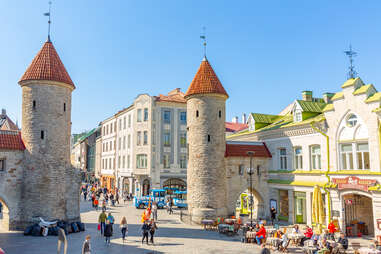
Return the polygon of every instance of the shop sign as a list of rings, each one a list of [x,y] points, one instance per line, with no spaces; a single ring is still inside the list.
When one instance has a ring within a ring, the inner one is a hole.
[[[366,179],[361,179],[355,176],[348,176],[350,177],[342,178],[335,178],[334,177],[333,182],[338,185],[338,189],[356,189],[364,191],[368,191],[368,188],[373,185],[376,184],[376,180]]]
[[[340,217],[340,211],[336,210],[332,210],[332,216],[335,217]]]

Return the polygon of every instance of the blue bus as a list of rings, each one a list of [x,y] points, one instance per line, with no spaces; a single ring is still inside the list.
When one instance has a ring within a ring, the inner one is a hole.
[[[158,208],[160,209],[164,208],[165,204],[165,195],[166,191],[163,189],[153,189],[150,191],[150,195],[146,196],[136,197],[135,195],[134,199],[134,203],[135,207],[139,209],[143,209],[146,207],[148,207],[149,203],[156,202]]]
[[[187,191],[176,191],[174,192],[175,198],[173,200],[173,204],[179,208],[187,208]]]

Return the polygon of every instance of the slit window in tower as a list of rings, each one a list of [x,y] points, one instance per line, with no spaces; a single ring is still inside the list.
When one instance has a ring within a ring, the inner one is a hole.
[[[200,111],[196,110],[196,117],[199,117],[199,112]]]
[[[221,118],[222,114],[221,110],[219,110],[219,118]]]
[[[210,135],[208,135],[208,142],[210,142],[211,138],[210,139]]]
[[[43,141],[44,137],[44,132],[45,131],[41,130],[41,138]]]
[[[36,109],[36,102],[37,101],[33,100],[33,109]]]
[[[63,106],[63,110],[65,113],[66,109],[66,103],[64,103]]]

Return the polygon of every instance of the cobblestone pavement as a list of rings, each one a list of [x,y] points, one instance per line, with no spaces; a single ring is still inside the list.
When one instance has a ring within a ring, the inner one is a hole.
[[[140,216],[143,210],[137,210],[132,206],[132,202],[118,205],[110,209],[116,220],[116,225],[114,225],[114,235],[109,246],[106,245],[104,239],[97,230],[97,219],[100,212],[93,210],[89,202],[81,202],[81,220],[86,223],[86,231],[68,235],[68,254],[80,254],[83,241],[87,234],[91,235],[91,241],[92,253],[99,254],[140,253],[192,253],[196,254],[209,253],[260,253],[260,249],[257,245],[251,244],[244,244],[239,241],[239,236],[230,237],[214,232],[201,230],[200,226],[192,226],[184,224],[178,221],[179,216],[177,211],[172,215],[168,215],[165,210],[159,210],[158,219],[159,219],[154,246],[151,245],[141,244],[141,229]],[[40,237],[24,236],[20,233],[0,232],[0,247],[4,249],[7,254],[52,254],[57,253],[57,236]],[[123,244],[118,224],[123,216],[126,216],[129,229],[127,241]],[[299,250],[291,249],[289,253],[301,253]]]

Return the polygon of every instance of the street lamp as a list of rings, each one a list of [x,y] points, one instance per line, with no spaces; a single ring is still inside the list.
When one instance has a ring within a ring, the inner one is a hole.
[[[247,169],[247,173],[249,174],[250,178],[249,177],[250,189],[250,224],[252,228],[253,226],[253,203],[252,186],[252,175],[253,173],[252,162],[254,154],[254,152],[252,151],[248,151],[247,154],[250,158],[250,167],[251,168]]]

